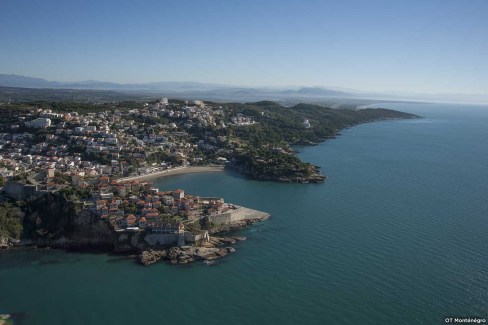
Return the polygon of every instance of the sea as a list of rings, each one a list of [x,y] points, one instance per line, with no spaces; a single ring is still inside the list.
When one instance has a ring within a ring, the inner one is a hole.
[[[342,131],[339,137],[311,147],[297,147],[300,158],[319,166],[328,177],[324,184],[285,184],[250,180],[231,172],[178,175],[155,180],[155,186],[162,189],[182,188],[188,193],[204,196],[219,196],[230,202],[271,213],[271,219],[237,232],[248,239],[235,245],[237,251],[209,266],[201,262],[187,265],[171,265],[163,262],[145,268],[126,257],[101,253],[70,253],[58,250],[14,251],[0,253],[0,313],[15,313],[22,324],[180,324],[445,324],[452,318],[488,318],[488,106],[441,104],[383,103],[375,105],[417,114],[424,118],[409,120],[392,120],[363,124]]]

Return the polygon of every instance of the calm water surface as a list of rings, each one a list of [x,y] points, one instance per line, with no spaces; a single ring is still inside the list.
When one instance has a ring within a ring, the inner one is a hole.
[[[249,239],[236,245],[237,252],[213,266],[199,264],[175,266],[162,263],[144,268],[129,260],[103,254],[72,254],[56,250],[0,253],[0,312],[24,312],[24,324],[160,324],[177,322],[181,324],[211,323],[252,324],[442,324],[446,316],[476,316],[488,318],[488,107],[432,104],[393,104],[384,106],[422,115],[425,119],[369,123],[343,131],[342,136],[314,147],[300,148],[302,158],[322,167],[329,178],[325,184],[280,184],[252,181],[230,173],[179,175],[158,180],[155,185],[165,189],[182,188],[193,194],[222,196],[228,201],[272,213],[271,219],[240,232]]]

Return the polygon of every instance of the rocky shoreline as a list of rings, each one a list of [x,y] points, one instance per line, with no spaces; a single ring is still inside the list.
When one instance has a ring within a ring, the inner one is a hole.
[[[233,221],[235,222],[215,226],[208,230],[209,234],[213,235],[214,234],[230,232],[236,231],[267,219],[269,217],[264,217],[260,218],[248,219],[237,221]]]
[[[230,247],[237,242],[244,241],[248,238],[240,236],[228,236],[224,237],[210,236],[208,242],[203,242],[196,246],[187,246],[163,248],[151,248],[142,250],[138,256],[138,262],[143,265],[150,265],[162,260],[168,261],[172,264],[185,264],[196,261],[204,261],[210,263],[214,260],[218,259],[236,251],[235,247]],[[213,227],[208,230],[211,235],[222,234],[236,231],[267,219],[269,219],[269,214],[264,217],[242,220]]]
[[[226,167],[250,178],[251,179],[262,181],[269,181],[281,183],[299,183],[303,184],[316,183],[322,183],[326,180],[326,176],[319,171],[319,167],[315,166],[311,166],[312,170],[309,176],[302,175],[298,175],[287,177],[275,177],[270,175],[264,174],[260,174],[249,170],[242,166],[237,166],[227,165]]]
[[[275,180],[275,181],[283,183],[300,183],[304,184],[313,183],[321,183],[325,182],[326,176],[317,171],[315,171],[315,172],[308,176],[304,177],[299,177],[279,178]]]
[[[238,241],[242,241],[246,240],[246,237],[210,237],[209,243],[205,243],[200,246],[189,246],[173,247],[165,249],[151,249],[142,251],[138,257],[138,262],[145,266],[153,264],[163,259],[168,261],[172,264],[186,264],[195,261],[203,260],[204,261],[211,261],[225,256],[236,251],[234,247],[228,246],[234,244]]]
[[[11,249],[61,249],[69,251],[102,252],[122,254],[128,257],[135,257],[138,263],[147,266],[163,260],[167,261],[172,264],[185,264],[196,261],[203,261],[209,264],[216,260],[236,251],[236,249],[231,246],[238,242],[247,240],[247,237],[237,236],[216,236],[216,234],[223,234],[237,231],[261,221],[268,219],[270,215],[266,214],[262,217],[241,220],[215,226],[208,230],[209,235],[209,240],[205,242],[201,242],[196,245],[165,247],[151,247],[147,246],[138,248],[137,250],[117,251],[115,246],[116,238],[112,237],[98,240],[84,238],[75,240],[62,237],[56,240],[48,241],[14,240],[4,236],[0,237],[0,249],[4,250]]]

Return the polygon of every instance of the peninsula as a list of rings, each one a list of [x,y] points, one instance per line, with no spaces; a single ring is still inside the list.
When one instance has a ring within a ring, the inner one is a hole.
[[[290,107],[267,101],[245,104],[161,99],[145,102],[16,102],[0,104],[0,205],[0,247],[21,246],[54,247],[71,249],[101,247],[109,251],[139,254],[140,262],[147,265],[164,257],[174,263],[185,263],[199,259],[212,260],[235,250],[228,245],[244,238],[236,237],[212,237],[219,233],[237,229],[268,218],[269,214],[223,202],[224,198],[207,198],[185,194],[184,190],[161,191],[153,187],[149,179],[178,173],[234,170],[253,179],[278,182],[321,183],[325,178],[317,166],[302,161],[294,154],[293,145],[311,145],[336,136],[341,129],[356,124],[386,119],[413,118],[418,116],[386,109],[333,109],[317,105],[301,104]]]

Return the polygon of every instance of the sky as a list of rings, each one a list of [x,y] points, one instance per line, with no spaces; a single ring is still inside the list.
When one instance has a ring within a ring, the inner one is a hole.
[[[72,81],[93,80],[133,83],[164,81],[193,81],[248,86],[315,86],[340,87],[370,91],[393,91],[427,93],[488,93],[488,0],[338,0],[334,1],[280,0],[192,0],[165,1],[85,0],[74,1],[0,0],[0,73],[16,74],[56,81]]]

